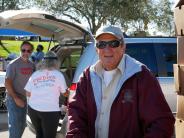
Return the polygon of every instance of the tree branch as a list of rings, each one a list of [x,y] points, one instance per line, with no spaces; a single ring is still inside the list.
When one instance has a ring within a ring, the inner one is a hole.
[[[65,13],[61,13],[64,15],[75,21],[79,23],[81,23],[80,20],[75,17],[72,16],[72,15]]]

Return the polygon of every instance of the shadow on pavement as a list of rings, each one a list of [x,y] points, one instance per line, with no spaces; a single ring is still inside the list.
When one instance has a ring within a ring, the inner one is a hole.
[[[7,112],[0,112],[0,132],[5,131],[9,130],[8,129],[8,117]]]

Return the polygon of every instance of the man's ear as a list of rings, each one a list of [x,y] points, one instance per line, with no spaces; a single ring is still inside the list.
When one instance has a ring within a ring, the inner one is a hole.
[[[124,48],[126,51],[126,44],[124,44]]]
[[[126,49],[126,44],[122,44],[122,48],[124,52]]]

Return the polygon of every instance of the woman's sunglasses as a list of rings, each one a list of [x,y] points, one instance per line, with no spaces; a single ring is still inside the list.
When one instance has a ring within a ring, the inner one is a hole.
[[[22,54],[23,53],[28,52],[26,53],[31,53],[33,51],[31,50],[21,49]]]
[[[100,49],[103,49],[108,46],[112,48],[116,48],[119,47],[119,46],[122,42],[118,40],[114,40],[112,41],[100,41],[96,43],[96,47]]]

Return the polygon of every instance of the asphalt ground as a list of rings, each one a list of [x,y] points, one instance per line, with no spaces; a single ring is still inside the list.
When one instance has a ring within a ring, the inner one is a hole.
[[[8,117],[7,112],[0,112],[0,138],[7,138],[9,137],[8,126]],[[27,127],[26,127],[23,135],[22,138],[34,138],[36,137],[34,133]],[[56,138],[64,138],[64,137],[63,135],[58,133]],[[172,138],[175,138],[175,134],[174,134]]]
[[[8,138],[9,137],[8,126],[8,116],[6,112],[0,112],[0,138]],[[36,137],[35,134],[34,134],[30,131],[28,127],[27,126],[22,137],[23,138],[35,138]]]
[[[0,138],[7,138],[9,137],[8,126],[8,117],[7,112],[0,112]],[[27,127],[26,127],[24,132],[22,138],[34,138],[36,137],[34,133]],[[64,138],[64,136],[62,134],[58,133],[56,138]]]

